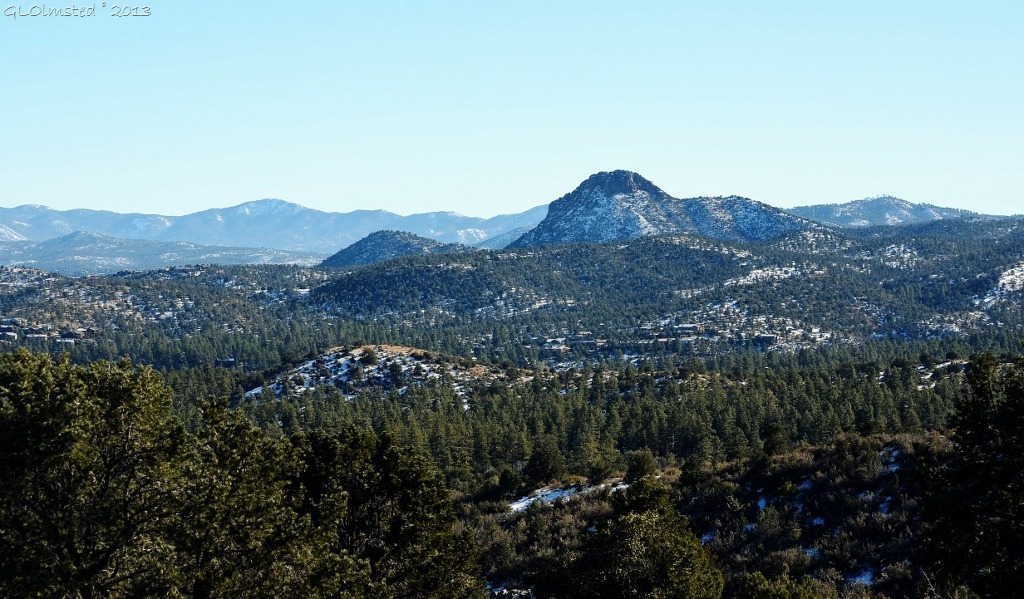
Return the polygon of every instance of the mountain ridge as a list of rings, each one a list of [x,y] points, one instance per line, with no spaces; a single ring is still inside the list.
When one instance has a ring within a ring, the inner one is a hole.
[[[820,225],[759,202],[737,196],[676,199],[633,171],[615,170],[592,175],[571,192],[552,202],[544,220],[507,247],[518,248],[557,243],[588,242],[597,243],[656,235],[695,234],[725,240],[759,241],[773,238],[796,230],[819,228]]]
[[[790,213],[829,226],[848,228],[875,226],[892,226],[927,223],[933,221],[960,218],[1000,218],[963,209],[941,207],[925,203],[914,203],[887,194],[843,203],[818,204],[785,209]]]
[[[0,264],[7,266],[25,266],[70,276],[109,274],[124,270],[144,270],[202,263],[214,263],[231,265],[276,263],[283,264],[314,265],[318,259],[318,255],[266,248],[210,246],[185,242],[167,242],[121,238],[89,232],[74,231],[66,235],[38,242],[26,241],[0,242]]]
[[[375,232],[351,245],[342,249],[320,263],[321,267],[336,268],[362,266],[404,256],[451,253],[473,251],[471,247],[460,244],[446,244],[404,231],[385,230]]]
[[[349,212],[325,212],[278,199],[265,199],[246,202],[225,208],[212,208],[180,216],[134,213],[125,214],[93,209],[54,210],[43,206],[27,204],[11,208],[0,208],[0,241],[22,241],[39,242],[60,237],[79,230],[118,238],[165,242],[183,242],[211,246],[238,247],[270,247],[277,250],[329,255],[379,230],[402,230],[445,243],[473,244],[524,226],[532,227],[545,216],[547,208],[544,204],[522,212],[485,218],[465,216],[450,212],[435,212],[403,216],[383,210],[356,210]]]
[[[176,265],[153,262],[155,246],[140,246],[138,242],[192,244],[209,250],[166,248],[160,252],[176,260],[187,254],[199,262],[222,258],[233,263],[268,260],[311,263],[335,254],[379,231],[403,231],[420,239],[402,250],[379,247],[356,260],[361,264],[396,256],[436,251],[427,241],[496,250],[575,242],[603,243],[659,235],[692,235],[726,241],[765,242],[798,232],[915,224],[962,219],[996,219],[969,211],[908,202],[888,195],[840,204],[822,204],[783,210],[736,195],[677,199],[634,171],[618,170],[594,173],[568,193],[550,203],[522,212],[485,218],[469,217],[447,210],[401,216],[381,209],[360,209],[347,212],[326,212],[279,199],[258,200],[176,216],[83,209],[59,211],[35,204],[0,209],[0,263],[22,264],[29,254],[44,252],[45,261],[32,263],[62,272],[108,272],[119,263],[139,268]],[[120,240],[68,238],[77,230]],[[132,252],[147,253],[146,260],[134,260]],[[83,243],[97,246],[83,253]]]

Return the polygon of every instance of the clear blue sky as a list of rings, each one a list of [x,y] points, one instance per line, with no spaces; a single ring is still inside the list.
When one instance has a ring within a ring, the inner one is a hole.
[[[779,1],[775,2],[386,2],[330,1],[225,3],[151,0],[149,17],[116,18],[96,2],[96,17],[0,17],[0,206],[34,203],[62,209],[81,207],[174,215],[273,196],[330,212],[379,207],[402,214],[446,209],[480,217],[518,211],[559,198],[593,172],[623,168],[637,171],[676,197],[738,194],[782,207],[891,194],[907,199],[992,213],[1024,213],[1024,2]],[[0,3],[7,13],[34,6]]]

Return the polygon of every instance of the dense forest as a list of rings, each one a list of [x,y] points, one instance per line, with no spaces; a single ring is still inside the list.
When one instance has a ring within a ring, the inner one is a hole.
[[[0,583],[5,596],[100,597],[118,596],[265,597],[482,597],[483,585],[472,536],[457,520],[442,478],[424,456],[395,442],[391,437],[353,428],[289,435],[265,433],[224,401],[207,401],[195,432],[187,432],[171,410],[170,391],[152,370],[134,368],[129,362],[96,362],[86,367],[23,352],[0,357],[0,452],[2,468],[0,559],[4,560]]]
[[[1009,221],[812,233],[749,245],[676,237],[400,259],[354,269],[195,266],[72,279],[22,268],[0,270],[0,590],[12,597],[808,597],[1011,597],[1024,557],[1021,504],[1024,365],[1020,358],[1020,228]]]
[[[528,587],[540,597],[648,597],[1011,596],[1024,558],[1019,497],[1024,460],[1024,360],[1002,365],[992,354],[980,354],[926,394],[904,383],[864,385],[856,369],[832,383],[839,414],[832,430],[810,426],[836,409],[816,402],[815,380],[765,378],[731,386],[704,372],[686,372],[690,388],[643,371],[550,377],[547,390],[537,380],[515,391],[495,384],[464,405],[451,388],[426,388],[392,399],[379,394],[348,403],[312,394],[302,406],[288,401],[230,408],[226,397],[201,402],[188,429],[174,411],[171,390],[159,374],[124,361],[77,364],[23,351],[0,356],[1,584],[7,596],[313,596],[356,597],[483,596],[485,579]],[[508,501],[540,485],[568,485],[581,492],[511,510]],[[792,405],[823,410],[802,419]],[[953,402],[925,410],[913,407],[943,401]]]

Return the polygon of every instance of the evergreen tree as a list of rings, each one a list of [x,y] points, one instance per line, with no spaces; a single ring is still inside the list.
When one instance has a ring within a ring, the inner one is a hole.
[[[308,519],[299,517],[296,493],[291,491],[291,483],[298,474],[300,465],[289,443],[281,437],[268,436],[240,412],[228,409],[226,398],[207,402],[202,411],[202,422],[192,457],[188,464],[181,519],[173,532],[183,592],[194,598],[222,597],[333,596],[341,578],[329,572],[356,568],[350,563],[337,560],[327,563],[318,551],[320,539],[314,535]]]
[[[565,461],[558,447],[557,441],[552,435],[545,435],[537,443],[524,470],[524,475],[530,483],[534,484],[556,480],[565,475],[566,471]]]
[[[926,505],[930,521],[927,538],[922,548],[933,564],[942,582],[952,588],[965,585],[985,597],[1009,597],[1019,593],[1018,582],[1024,574],[1024,504],[1020,500],[1024,492],[1024,357],[1002,370],[992,354],[981,354],[973,360],[967,376],[974,396],[962,400],[952,420],[954,453],[950,460],[933,471],[932,487]]]
[[[648,449],[633,451],[627,455],[627,468],[625,477],[625,481],[631,483],[637,482],[645,477],[653,475],[657,473],[657,466],[652,452]]]
[[[721,596],[724,583],[722,572],[715,566],[711,555],[688,528],[688,521],[675,510],[669,499],[668,488],[648,478],[639,480],[614,501],[614,514],[611,520],[589,540],[582,551],[574,556],[568,567],[580,592],[569,595],[605,598],[648,598],[681,599],[716,598]]]
[[[173,548],[163,536],[164,527],[178,513],[176,492],[181,486],[186,437],[181,426],[170,414],[170,393],[153,370],[137,370],[126,360],[118,363],[96,362],[88,367],[73,366],[67,356],[59,360],[20,351],[0,356],[0,590],[4,596],[60,596],[93,597],[168,593],[173,575],[167,568]]]
[[[297,480],[307,492],[305,510],[318,528],[330,529],[332,536],[331,551],[338,556],[355,558],[367,564],[369,578],[365,591],[367,597],[389,597],[479,598],[483,596],[483,586],[474,539],[458,523],[442,477],[423,457],[395,444],[390,434],[378,437],[372,433],[350,429],[341,433],[315,432],[293,439],[305,468]],[[336,509],[337,501],[347,504],[344,510]]]

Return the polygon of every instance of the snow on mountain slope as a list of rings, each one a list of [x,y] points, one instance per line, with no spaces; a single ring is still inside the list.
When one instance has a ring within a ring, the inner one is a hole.
[[[829,204],[798,207],[786,210],[792,214],[830,226],[843,227],[860,227],[884,225],[889,226],[924,223],[936,220],[959,218],[974,218],[983,216],[966,210],[947,208],[926,204],[917,204],[890,196],[880,196],[839,204]]]
[[[566,243],[583,241],[602,242],[680,231],[679,225],[673,222],[672,210],[668,205],[674,201],[670,196],[636,173],[622,170],[594,174],[572,192],[551,203],[546,217],[539,225],[511,244],[510,248],[556,243]]]
[[[620,170],[594,174],[574,190],[550,204],[547,216],[541,223],[507,247],[513,248],[558,243],[585,242],[602,242],[665,234],[697,234],[718,239],[738,241],[758,241],[775,238],[794,231],[816,228],[820,226],[761,203],[735,196],[723,197],[704,197],[681,200],[672,197],[636,173]]]
[[[176,265],[197,264],[246,264],[285,263],[311,265],[319,258],[315,255],[262,248],[249,248],[206,246],[183,242],[163,242],[135,239],[126,239],[79,231],[41,242],[19,241],[5,242],[0,247],[0,265],[23,265],[72,276],[112,273],[122,270],[146,270]]]
[[[8,226],[4,225],[0,225],[0,241],[23,241],[27,238],[22,234]]]
[[[737,196],[702,198],[683,199],[683,206],[698,232],[704,236],[731,241],[761,241],[777,238],[792,232],[818,228],[802,218],[797,218],[765,204]]]
[[[997,284],[994,288],[990,290],[986,296],[978,300],[977,303],[981,304],[985,307],[989,307],[998,302],[1010,300],[1015,295],[1019,298],[1022,290],[1024,290],[1024,260],[1001,273]]]
[[[436,212],[404,216],[381,210],[357,210],[343,213],[319,211],[281,200],[266,199],[247,202],[232,207],[211,209],[180,216],[166,216],[143,214],[125,214],[85,209],[60,211],[34,205],[24,205],[12,208],[0,208],[0,241],[44,241],[80,231],[127,239],[194,243],[203,245],[241,247],[271,247],[275,249],[327,255],[351,244],[375,231],[389,229],[406,231],[442,242],[472,244],[523,226],[531,227],[540,222],[546,213],[546,206],[539,206],[521,213],[500,215],[489,218],[468,217],[451,212]]]

